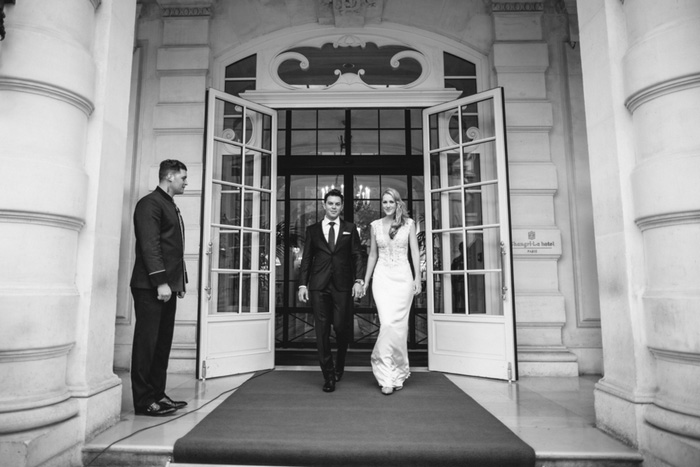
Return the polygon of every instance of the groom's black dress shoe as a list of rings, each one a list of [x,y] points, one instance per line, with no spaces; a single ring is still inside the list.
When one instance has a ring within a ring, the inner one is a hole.
[[[169,396],[165,395],[158,403],[162,406],[167,407],[171,407],[177,409],[183,408],[184,407],[188,405],[187,402],[183,401],[176,401],[172,400]]]
[[[344,371],[342,370],[335,372],[335,378],[336,382],[342,381],[341,380],[344,374]]]
[[[175,412],[178,408],[162,405],[157,402],[153,402],[153,403],[144,409],[136,409],[135,411],[136,415],[157,416],[163,416],[171,414]]]
[[[325,382],[323,386],[323,391],[326,392],[333,392],[335,389],[335,380],[332,378],[328,378]]]

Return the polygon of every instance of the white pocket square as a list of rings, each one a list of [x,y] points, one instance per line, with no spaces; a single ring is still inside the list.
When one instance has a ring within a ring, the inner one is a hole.
[[[351,235],[351,232],[342,232],[343,235]]]

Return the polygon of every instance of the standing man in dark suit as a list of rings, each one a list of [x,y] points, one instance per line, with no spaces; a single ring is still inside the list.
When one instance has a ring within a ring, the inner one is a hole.
[[[134,222],[136,241],[134,266],[130,285],[134,301],[134,307],[136,319],[132,350],[131,375],[133,402],[136,414],[152,416],[168,415],[187,405],[185,401],[174,401],[165,394],[167,370],[173,335],[177,298],[184,298],[187,278],[184,260],[184,225],[178,208],[172,198],[183,193],[187,183],[187,168],[182,162],[175,160],[166,160],[160,163],[159,184],[154,191],[144,197],[137,203],[134,214]]]
[[[315,318],[315,330],[319,361],[325,381],[323,387],[323,392],[334,392],[336,381],[340,381],[343,375],[347,350],[353,335],[353,297],[362,297],[364,281],[364,266],[360,246],[360,240],[355,224],[341,220],[339,216],[343,209],[343,194],[335,188],[325,195],[323,204],[325,215],[323,221],[307,227],[300,272],[298,298],[302,303],[310,299]],[[335,364],[332,357],[330,340],[331,324],[336,332],[337,352]]]

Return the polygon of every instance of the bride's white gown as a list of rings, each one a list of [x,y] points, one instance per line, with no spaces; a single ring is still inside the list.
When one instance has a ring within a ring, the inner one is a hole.
[[[371,222],[372,233],[375,237],[378,250],[378,257],[372,279],[372,289],[375,302],[377,306],[380,323],[380,331],[371,356],[371,364],[374,375],[381,387],[401,387],[406,379],[410,376],[407,343],[409,314],[413,297],[413,278],[408,259],[408,239],[412,219],[407,219],[407,223],[399,229],[392,240],[389,236],[389,229],[384,230],[383,223],[381,219]]]

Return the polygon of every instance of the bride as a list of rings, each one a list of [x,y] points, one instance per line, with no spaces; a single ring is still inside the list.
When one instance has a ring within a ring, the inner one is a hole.
[[[398,192],[392,188],[387,188],[382,195],[382,210],[386,216],[371,223],[371,245],[365,277],[365,293],[372,277],[372,288],[380,322],[380,331],[371,356],[372,369],[383,394],[388,395],[403,388],[404,381],[410,376],[407,343],[409,314],[413,297],[421,292],[421,287],[418,246],[415,223],[408,215],[406,207]],[[408,262],[409,250],[415,278]]]

